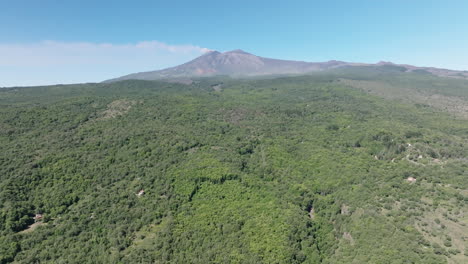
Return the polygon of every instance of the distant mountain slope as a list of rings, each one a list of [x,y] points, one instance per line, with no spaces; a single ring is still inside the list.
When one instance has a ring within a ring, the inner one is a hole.
[[[349,63],[337,61],[332,61],[320,63],[313,63],[298,61],[281,60],[259,57],[241,50],[234,50],[227,52],[221,53],[217,51],[212,51],[184,64],[174,67],[156,71],[136,73],[110,80],[108,81],[116,81],[128,79],[154,80],[158,79],[171,78],[198,77],[219,75],[242,76],[250,76],[280,74],[298,74],[350,65]]]
[[[448,77],[467,78],[468,72],[464,71],[454,71],[450,70],[406,65],[399,65],[388,62],[380,62],[376,64],[353,63],[340,61],[316,62],[311,62],[284,60],[260,57],[246,52],[242,50],[234,50],[222,53],[217,51],[209,52],[193,60],[181,65],[161,70],[136,73],[105,81],[110,82],[132,79],[149,80],[200,77],[205,77],[219,75],[227,75],[237,77],[288,74],[302,74],[333,69],[342,67],[359,66],[377,66],[381,67],[396,66],[402,71],[425,73]]]

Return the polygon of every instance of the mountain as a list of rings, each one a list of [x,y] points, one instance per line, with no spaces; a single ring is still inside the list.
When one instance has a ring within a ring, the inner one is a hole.
[[[311,62],[284,60],[268,58],[257,56],[239,49],[226,52],[211,51],[193,60],[181,65],[161,70],[136,73],[105,81],[110,82],[132,79],[147,80],[170,79],[202,77],[221,75],[228,75],[234,77],[240,77],[272,75],[304,74],[313,72],[330,70],[343,67],[362,66],[376,66],[384,68],[390,66],[400,67],[401,71],[427,73],[447,77],[468,78],[468,72],[464,71],[457,71],[427,67],[420,67],[409,65],[400,65],[389,62],[380,62],[376,64],[354,63],[333,60],[325,62]]]
[[[222,53],[217,51],[212,51],[184,64],[174,67],[161,70],[137,73],[110,80],[107,82],[129,79],[151,80],[176,78],[197,77],[202,77],[219,75],[240,76],[252,76],[282,74],[300,74],[350,65],[349,63],[337,61],[333,61],[318,63],[314,63],[299,61],[282,60],[260,57],[238,49]]]

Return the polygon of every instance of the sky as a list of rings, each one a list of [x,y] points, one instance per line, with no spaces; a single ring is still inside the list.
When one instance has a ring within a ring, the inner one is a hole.
[[[390,1],[368,0],[337,0],[319,1],[311,0],[227,1],[217,0],[211,1],[147,0],[143,1],[51,0],[0,0],[0,87],[39,85],[67,83],[98,82],[130,73],[160,69],[184,63],[210,50],[224,51],[242,49],[258,56],[315,62],[333,60],[372,63],[381,61],[464,70],[468,69],[468,0],[394,0]]]

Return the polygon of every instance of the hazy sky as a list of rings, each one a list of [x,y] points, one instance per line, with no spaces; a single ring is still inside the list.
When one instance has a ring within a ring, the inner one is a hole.
[[[381,60],[418,65],[468,70],[468,0],[402,0],[382,1],[376,0],[308,1],[252,1],[176,1],[120,1],[14,0],[0,0],[0,86],[31,85],[84,82],[95,82],[129,73],[159,69],[179,64],[194,58],[209,49],[225,51],[239,48],[264,57],[313,61],[341,60],[356,62],[377,62]]]

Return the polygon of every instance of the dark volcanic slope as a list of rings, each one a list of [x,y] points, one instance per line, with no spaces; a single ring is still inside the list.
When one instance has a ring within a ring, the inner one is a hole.
[[[131,79],[150,80],[198,77],[203,77],[219,75],[227,75],[235,77],[248,76],[255,76],[281,74],[302,74],[312,72],[328,70],[346,66],[386,66],[390,65],[399,67],[404,71],[418,71],[436,75],[449,77],[464,78],[468,77],[468,72],[456,71],[435,68],[419,67],[408,65],[398,65],[388,62],[382,62],[375,64],[353,63],[339,61],[317,62],[310,62],[283,60],[260,57],[241,50],[235,50],[223,53],[216,51],[212,51],[184,64],[178,66],[156,71],[143,72],[131,74],[106,81],[110,82]]]

